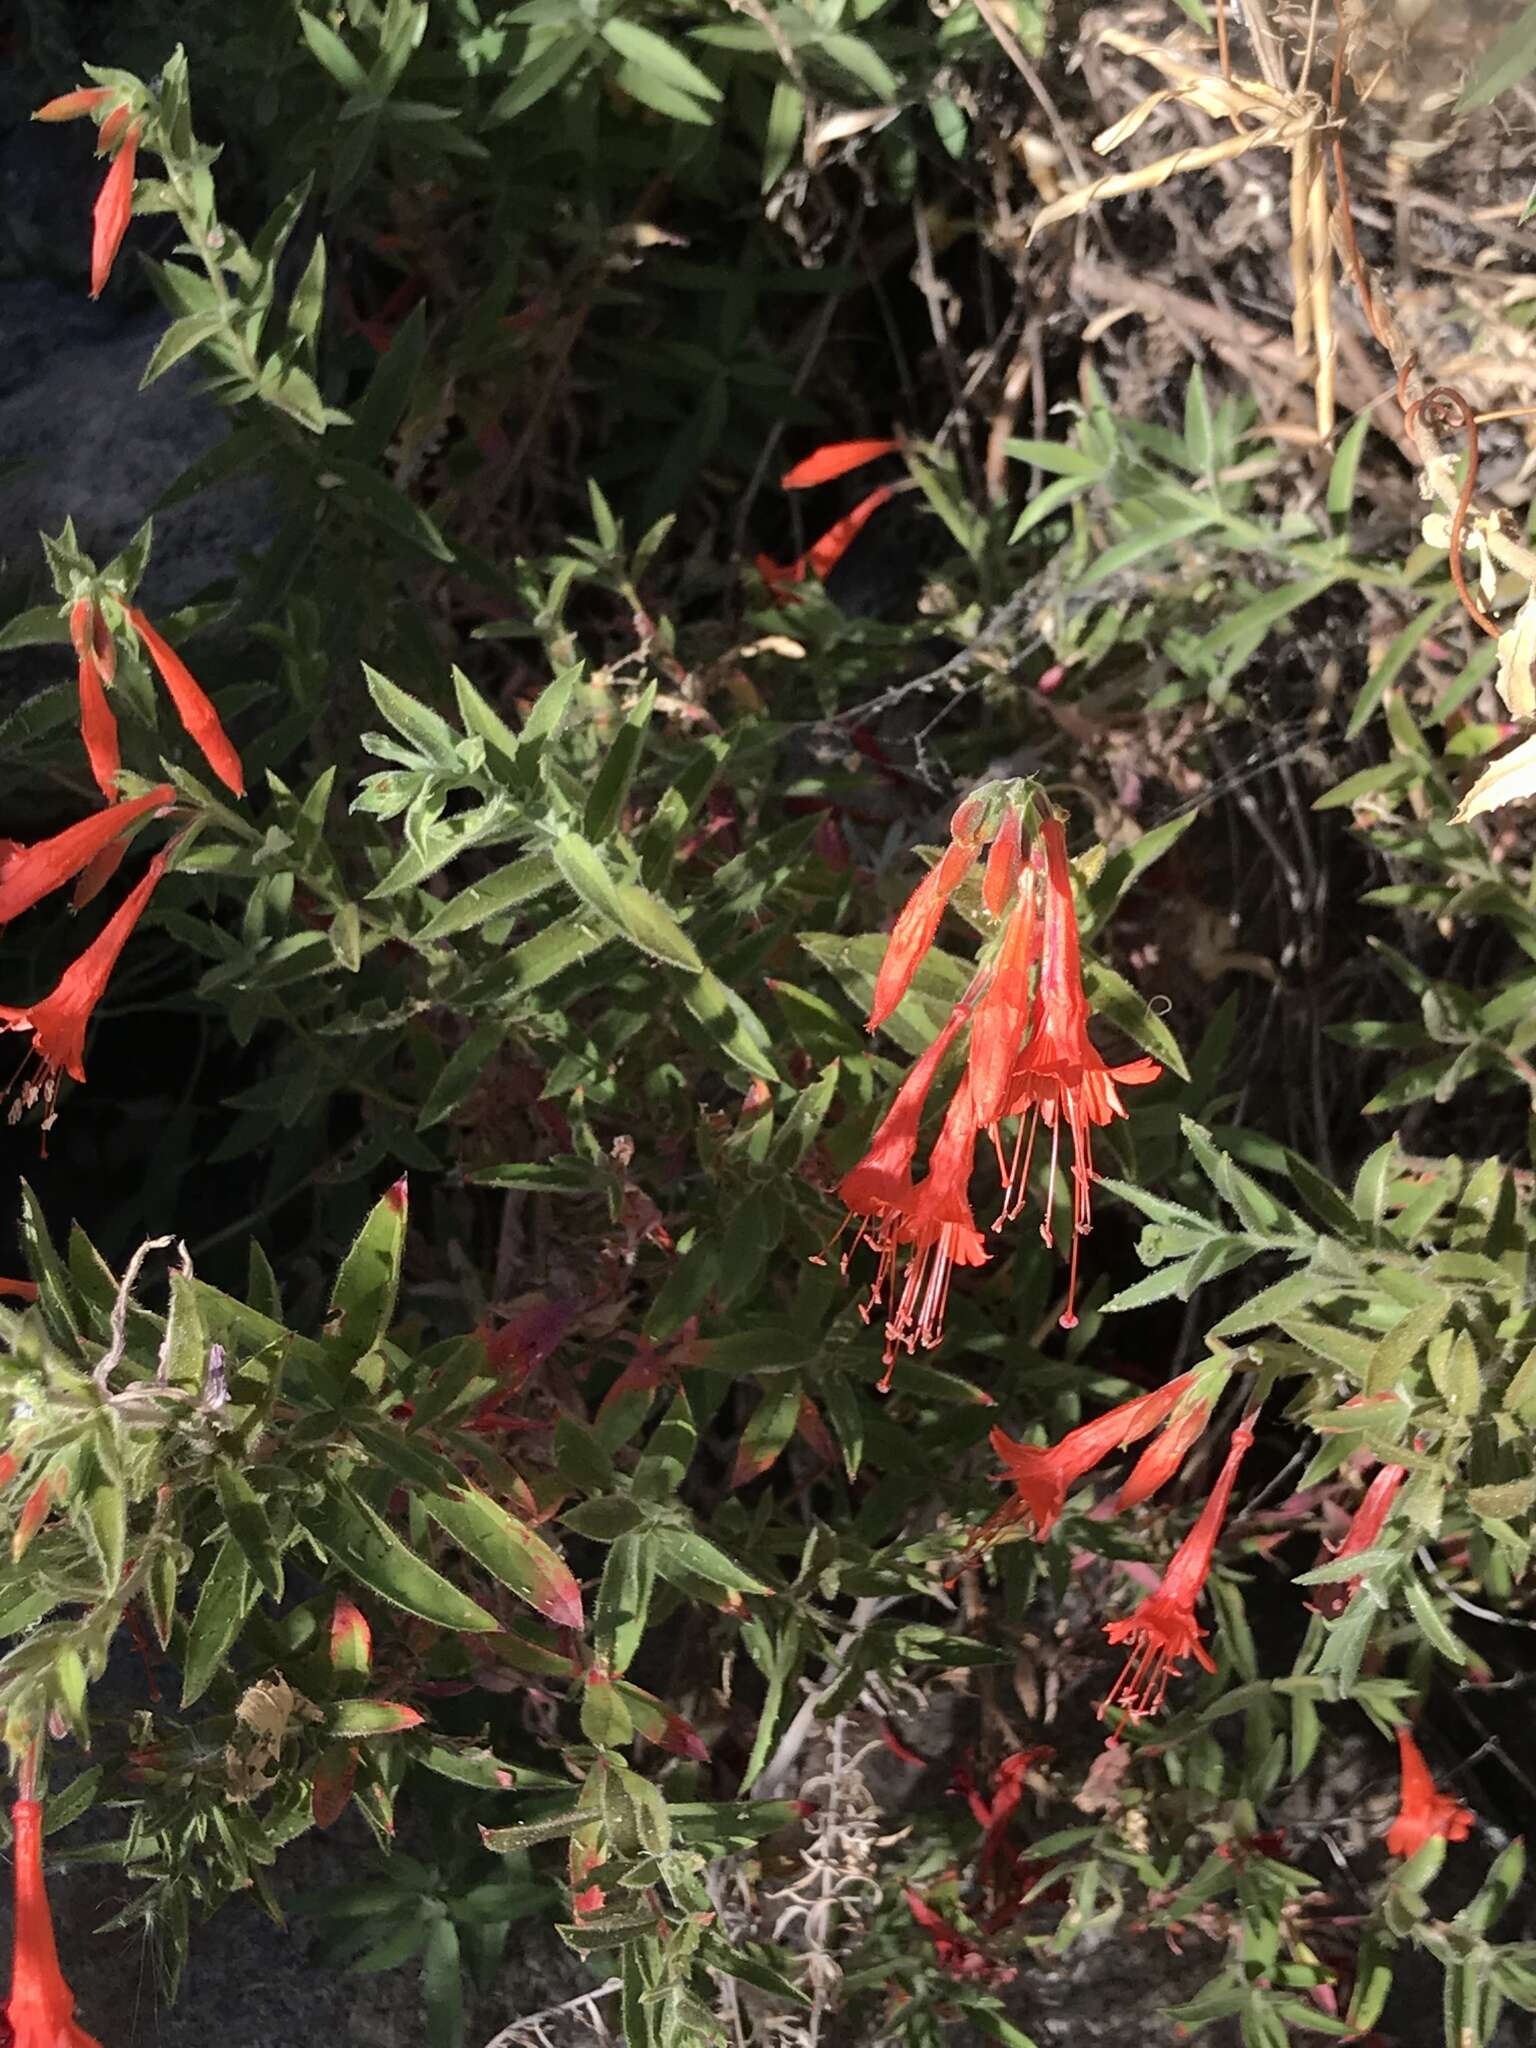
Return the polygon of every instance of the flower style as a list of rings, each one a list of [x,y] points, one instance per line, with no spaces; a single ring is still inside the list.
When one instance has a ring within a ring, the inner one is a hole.
[[[1144,1085],[1160,1078],[1159,1063],[1146,1057],[1112,1068],[1099,1055],[1088,1036],[1089,1006],[1082,979],[1080,947],[1065,840],[1059,821],[1049,816],[1040,827],[1046,870],[1046,897],[1039,986],[1030,1036],[1015,1067],[1007,1112],[1022,1118],[1001,1220],[1017,1216],[1027,1197],[1029,1163],[1036,1129],[1042,1119],[1052,1135],[1051,1177],[1040,1234],[1052,1244],[1051,1211],[1063,1124],[1071,1134],[1073,1196],[1068,1296],[1060,1326],[1074,1328],[1080,1238],[1091,1230],[1092,1151],[1090,1130],[1126,1113],[1118,1091],[1121,1085]]]
[[[115,671],[115,647],[98,607],[88,598],[82,598],[70,609],[70,634],[77,656],[81,734],[93,776],[103,797],[110,803],[116,798],[116,780],[121,763],[117,721],[106,699],[105,688]]]
[[[118,958],[166,867],[166,855],[160,852],[151,861],[144,876],[83,953],[65,971],[52,993],[27,1007],[0,1006],[0,1029],[31,1030],[36,1071],[22,1079],[9,1115],[12,1122],[37,1100],[45,1103],[45,1132],[55,1120],[57,1095],[63,1073],[84,1082],[84,1039],[89,1020],[107,985]]]
[[[1396,1730],[1401,1766],[1400,1809],[1386,1836],[1388,1854],[1409,1858],[1436,1836],[1455,1843],[1467,1837],[1475,1820],[1474,1812],[1437,1790],[1428,1765],[1409,1728],[1405,1724]]]
[[[239,756],[229,740],[215,708],[182,659],[139,609],[126,608],[126,618],[142,641],[150,659],[166,687],[182,725],[203,754],[213,771],[237,797],[244,794],[244,775]]]
[[[1119,1706],[1133,1722],[1160,1711],[1171,1676],[1191,1653],[1207,1672],[1217,1667],[1200,1643],[1205,1631],[1196,1623],[1194,1609],[1206,1582],[1239,1467],[1254,1440],[1251,1414],[1234,1430],[1227,1455],[1210,1496],[1194,1526],[1176,1551],[1156,1592],[1145,1599],[1131,1616],[1104,1625],[1110,1644],[1132,1643],[1126,1664],[1099,1710],[1100,1718],[1110,1707]]]
[[[1373,1477],[1343,1539],[1331,1553],[1336,1558],[1354,1557],[1374,1547],[1388,1519],[1396,1494],[1407,1476],[1406,1468],[1389,1463],[1381,1466]],[[1316,1611],[1328,1617],[1335,1617],[1344,1611],[1361,1584],[1359,1576],[1329,1581],[1315,1587],[1312,1604]]]
[[[174,803],[175,793],[171,785],[161,785],[138,798],[110,805],[47,839],[27,845],[0,842],[0,925],[7,923],[80,874],[133,823],[150,812]]]
[[[60,1967],[42,1865],[42,1807],[36,1800],[18,1799],[12,1806],[14,1882],[13,1963],[7,2012],[13,2048],[99,2048],[99,2044],[74,2020],[75,1998]]]

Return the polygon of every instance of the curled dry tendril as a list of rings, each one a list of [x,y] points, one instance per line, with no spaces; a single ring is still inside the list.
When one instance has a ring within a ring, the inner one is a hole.
[[[1405,421],[1410,433],[1421,423],[1436,433],[1455,431],[1465,434],[1467,442],[1466,468],[1449,531],[1449,564],[1458,595],[1469,616],[1488,636],[1499,639],[1501,628],[1477,605],[1466,580],[1461,547],[1467,513],[1476,486],[1479,456],[1479,437],[1476,416],[1466,398],[1454,386],[1435,386],[1405,410]],[[1399,394],[1403,386],[1403,376],[1399,377]]]

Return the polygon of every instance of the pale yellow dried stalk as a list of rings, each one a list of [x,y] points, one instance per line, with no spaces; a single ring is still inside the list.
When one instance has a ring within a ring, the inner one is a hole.
[[[1230,138],[1180,150],[1133,171],[1109,175],[1066,193],[1041,209],[1031,225],[1030,238],[1106,199],[1157,188],[1177,177],[1269,146],[1291,152],[1290,204],[1291,220],[1290,265],[1294,296],[1293,339],[1299,361],[1313,364],[1317,434],[1325,440],[1333,430],[1335,415],[1335,338],[1331,300],[1334,266],[1320,130],[1327,116],[1324,102],[1312,92],[1287,93],[1256,79],[1228,78],[1144,38],[1119,29],[1106,28],[1098,40],[1115,51],[1144,60],[1169,80],[1094,139],[1095,154],[1108,155],[1142,128],[1158,109],[1171,103],[1190,107],[1213,119],[1231,121],[1236,131]]]

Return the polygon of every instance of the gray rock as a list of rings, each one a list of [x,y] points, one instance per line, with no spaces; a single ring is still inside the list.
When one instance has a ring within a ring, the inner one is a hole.
[[[142,393],[138,383],[165,323],[160,313],[118,314],[48,280],[0,283],[0,559],[8,590],[24,603],[47,601],[47,582],[36,534],[56,531],[72,516],[82,545],[103,562],[127,542],[171,484],[229,432],[225,414],[197,391],[198,371],[188,359]],[[231,575],[241,554],[259,543],[270,529],[265,494],[258,483],[240,480],[218,485],[155,516],[155,546],[143,590],[147,609],[169,611]]]

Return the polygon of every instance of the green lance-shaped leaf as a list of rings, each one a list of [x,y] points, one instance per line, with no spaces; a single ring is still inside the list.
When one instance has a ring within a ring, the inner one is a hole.
[[[358,1582],[404,1610],[437,1625],[454,1630],[489,1632],[499,1626],[492,1615],[457,1589],[415,1553],[368,1505],[349,1492],[338,1492],[301,1512],[302,1524],[322,1553],[352,1575]]]
[[[373,1208],[340,1267],[332,1293],[327,1333],[331,1347],[350,1361],[362,1357],[387,1331],[395,1306],[408,1212],[407,1183],[402,1175]]]
[[[629,1742],[634,1735],[634,1722],[627,1703],[617,1690],[611,1673],[602,1664],[596,1664],[587,1672],[584,1683],[580,1718],[582,1731],[587,1740],[600,1747],[615,1749]]]
[[[353,1700],[340,1703],[330,1713],[330,1731],[337,1739],[360,1739],[383,1734],[397,1733],[422,1725],[423,1717],[419,1711],[403,1703],[383,1700]]]
[[[649,1532],[621,1536],[612,1543],[599,1587],[594,1620],[594,1637],[611,1670],[622,1673],[634,1656],[643,1637],[656,1574],[653,1540]]]
[[[556,1625],[579,1630],[585,1625],[580,1591],[573,1574],[556,1549],[490,1497],[474,1487],[455,1495],[425,1493],[421,1498],[427,1513],[460,1547],[494,1577]]]
[[[278,1556],[278,1547],[262,1501],[242,1472],[226,1462],[216,1466],[214,1477],[226,1525],[264,1591],[276,1598],[281,1596],[283,1582]]]
[[[766,1392],[747,1425],[737,1450],[730,1480],[733,1489],[746,1484],[766,1471],[775,1463],[794,1434],[804,1397],[799,1375],[791,1375],[782,1383]]]
[[[190,1706],[204,1694],[239,1631],[254,1597],[254,1585],[243,1551],[232,1536],[224,1538],[203,1585],[189,1630],[184,1668],[182,1706]]]
[[[22,1239],[29,1272],[38,1289],[38,1306],[52,1339],[73,1356],[80,1356],[81,1340],[68,1273],[48,1231],[40,1204],[28,1182],[22,1181]]]

